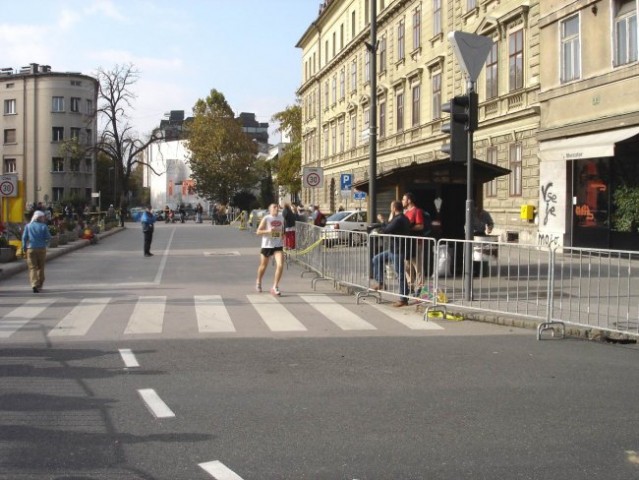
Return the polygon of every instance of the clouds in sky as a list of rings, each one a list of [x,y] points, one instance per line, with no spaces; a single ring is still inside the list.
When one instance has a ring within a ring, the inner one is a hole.
[[[269,122],[272,115],[293,103],[301,78],[301,52],[294,46],[317,14],[318,0],[184,0],[180,2],[165,0],[25,0],[3,4],[3,18],[0,22],[0,67],[20,68],[31,63],[50,65],[53,71],[70,71],[93,75],[99,67],[108,70],[117,64],[132,63],[141,74],[133,89],[137,97],[131,122],[141,134],[148,133],[169,110],[185,110],[188,116],[197,98],[205,98],[213,87],[222,92],[236,113],[243,111],[256,113],[259,121]]]

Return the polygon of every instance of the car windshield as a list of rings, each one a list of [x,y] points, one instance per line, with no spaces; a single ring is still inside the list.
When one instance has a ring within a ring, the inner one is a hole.
[[[327,218],[327,221],[332,221],[336,222],[342,220],[353,213],[354,212],[345,211],[341,211],[343,212],[339,212],[335,213]]]

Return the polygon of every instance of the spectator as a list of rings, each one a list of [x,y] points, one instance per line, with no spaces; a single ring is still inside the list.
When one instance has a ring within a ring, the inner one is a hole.
[[[31,286],[34,293],[39,293],[42,288],[45,278],[45,274],[46,252],[51,236],[50,232],[45,220],[45,214],[40,210],[36,210],[34,213],[30,223],[25,226],[22,237],[22,249],[26,254]]]
[[[149,257],[153,256],[150,250],[151,245],[153,237],[155,218],[150,205],[148,205],[143,213],[141,217],[141,223],[144,239],[143,249],[145,257]]]
[[[478,204],[476,204],[472,220],[473,235],[478,236],[490,235],[493,230],[494,224],[493,220],[490,214],[486,211]]]
[[[411,292],[416,292],[417,296],[424,283],[424,276],[423,272],[424,268],[424,240],[416,240],[410,243],[410,247],[406,257],[406,275],[408,284]],[[417,207],[415,203],[415,196],[410,192],[406,192],[402,198],[402,203],[404,207],[404,213],[410,224],[410,236],[423,236],[424,232],[425,221],[422,209]]]
[[[372,266],[373,276],[377,284],[372,288],[375,290],[384,290],[384,266],[387,262],[392,264],[397,275],[399,286],[400,299],[392,305],[395,307],[402,307],[408,305],[407,293],[408,289],[406,278],[404,273],[405,267],[405,240],[397,236],[405,236],[410,234],[410,222],[404,214],[402,203],[395,200],[392,204],[392,220],[382,228],[381,233],[395,236],[390,239],[389,248],[375,255],[372,260]]]

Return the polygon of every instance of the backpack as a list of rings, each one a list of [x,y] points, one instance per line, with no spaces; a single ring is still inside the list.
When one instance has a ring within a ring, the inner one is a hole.
[[[326,218],[324,214],[320,212],[318,212],[318,215],[315,221],[315,225],[324,227],[326,224]]]

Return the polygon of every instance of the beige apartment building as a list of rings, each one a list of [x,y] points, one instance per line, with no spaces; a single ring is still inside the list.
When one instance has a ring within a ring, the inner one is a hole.
[[[1,129],[3,133],[2,156],[2,174],[17,174],[20,185],[21,209],[30,203],[41,202],[45,204],[54,203],[70,197],[83,198],[89,203],[95,186],[95,153],[83,155],[79,158],[60,148],[66,140],[77,138],[82,148],[96,144],[97,124],[95,112],[99,84],[95,78],[77,73],[52,72],[50,66],[33,64],[18,70],[10,68],[0,69],[0,102],[2,106]]]
[[[302,198],[304,204],[317,203],[326,211],[334,211],[347,200],[340,196],[340,174],[351,174],[357,187],[366,188],[368,183],[370,107],[372,101],[377,101],[377,211],[386,213],[390,202],[409,190],[416,195],[418,204],[441,222],[440,236],[463,239],[466,192],[466,169],[464,165],[452,164],[440,149],[449,137],[440,130],[449,117],[440,107],[452,97],[466,93],[467,85],[447,37],[449,32],[457,30],[488,36],[495,41],[475,88],[479,97],[479,125],[474,141],[475,172],[474,199],[494,216],[497,233],[503,241],[537,242],[537,219],[520,219],[521,206],[539,206],[539,184],[538,135],[541,117],[539,100],[541,72],[539,21],[540,1],[479,0],[377,0],[377,89],[371,100],[370,57],[366,45],[370,38],[370,0],[331,0],[322,5],[318,16],[296,45],[303,50],[302,68],[303,80],[298,92],[302,102],[303,118],[303,143],[302,166],[323,167],[323,183],[317,188],[304,188]],[[357,206],[351,199],[347,206]]]
[[[567,245],[639,250],[639,104],[639,73],[637,31],[638,2],[634,0],[544,0],[541,4],[539,24],[542,61],[540,101],[541,123],[538,135],[540,151],[540,238],[556,240]]]

